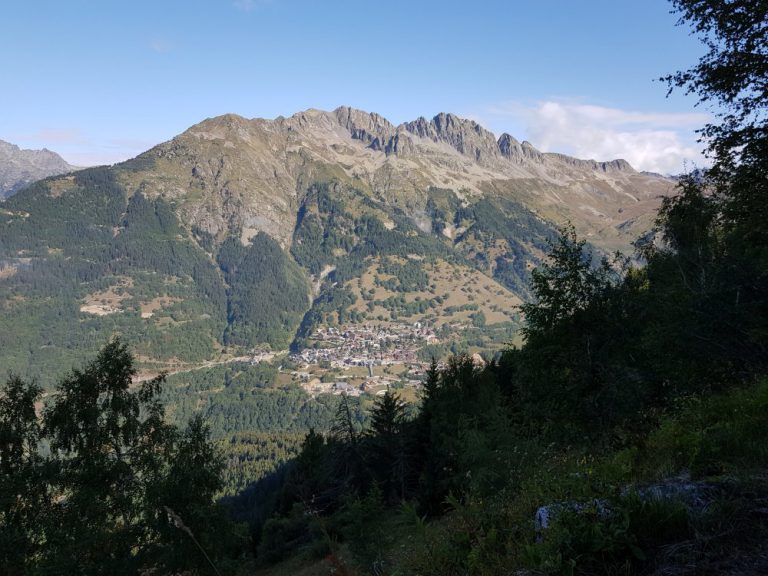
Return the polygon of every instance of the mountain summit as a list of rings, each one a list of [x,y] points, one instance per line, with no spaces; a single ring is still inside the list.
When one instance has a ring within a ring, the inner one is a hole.
[[[452,189],[464,203],[489,195],[500,195],[520,201],[544,218],[557,222],[570,220],[582,234],[609,249],[628,249],[631,241],[646,230],[660,198],[673,188],[671,180],[639,173],[623,160],[603,162],[576,159],[562,154],[540,152],[528,142],[521,143],[506,133],[498,138],[475,122],[444,113],[395,126],[380,115],[342,106],[331,112],[310,109],[286,118],[249,120],[232,114],[205,120],[177,137],[141,155],[138,160],[155,163],[156,169],[142,173],[148,189],[174,197],[183,204],[188,220],[212,235],[240,230],[245,238],[260,230],[272,235],[285,246],[290,245],[295,210],[305,184],[323,175],[359,188],[379,201],[393,204],[412,214],[425,210],[429,188]],[[204,202],[189,193],[191,183],[208,191]],[[235,214],[222,211],[219,201],[240,206]]]
[[[0,200],[10,196],[22,188],[37,180],[47,177],[74,171],[76,167],[72,166],[57,154],[47,149],[37,150],[31,150],[21,149],[17,146],[4,141],[0,140]]]

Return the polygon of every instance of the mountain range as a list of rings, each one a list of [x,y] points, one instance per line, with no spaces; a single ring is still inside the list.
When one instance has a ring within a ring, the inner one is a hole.
[[[0,200],[9,197],[22,188],[37,180],[51,176],[67,173],[77,169],[77,168],[69,164],[57,154],[47,149],[37,150],[31,150],[21,149],[17,146],[4,141],[0,140]]]
[[[625,161],[598,162],[538,151],[529,142],[519,142],[507,133],[498,138],[475,122],[447,113],[394,126],[380,115],[343,107],[331,112],[308,110],[287,118],[249,120],[231,114],[203,121],[176,138],[138,157],[156,164],[155,177],[146,181],[155,193],[182,200],[191,223],[212,234],[241,232],[244,240],[255,231],[265,231],[285,245],[290,244],[295,210],[307,182],[329,177],[356,187],[377,201],[396,206],[415,217],[425,209],[429,188],[450,189],[462,203],[493,194],[513,198],[552,222],[570,219],[576,227],[603,245],[627,246],[627,240],[647,229],[648,218],[658,204],[658,197],[669,192],[670,181],[660,176],[638,173]],[[196,202],[190,189],[204,187],[222,199],[241,206],[234,219],[208,198],[204,203]]]
[[[311,347],[317,327],[369,323],[424,322],[435,327],[445,346],[484,346],[512,339],[520,320],[515,307],[528,297],[529,273],[541,260],[557,227],[567,221],[600,252],[632,251],[632,241],[649,230],[661,197],[674,191],[674,180],[637,171],[624,160],[601,162],[543,152],[504,133],[499,138],[475,122],[448,113],[395,126],[379,115],[344,107],[332,111],[308,110],[287,118],[249,119],[230,114],[208,119],[125,163],[47,178],[10,197],[0,209],[0,364],[21,371],[43,374],[47,365],[75,361],[92,352],[112,334],[121,333],[137,350],[144,366],[157,369],[190,365],[257,348]]]

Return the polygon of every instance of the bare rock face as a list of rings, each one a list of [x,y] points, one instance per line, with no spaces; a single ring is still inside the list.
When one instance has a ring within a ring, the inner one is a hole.
[[[612,172],[622,172],[635,173],[634,169],[625,159],[619,159],[603,162],[599,162],[592,160],[581,160],[563,154],[549,153],[547,156],[553,160],[572,167],[591,170],[599,171],[607,173]]]
[[[0,200],[8,197],[33,182],[46,177],[67,173],[77,169],[65,161],[57,154],[47,149],[37,150],[22,150],[17,146],[0,140]]]
[[[420,137],[429,139],[435,142],[444,142],[460,153],[469,157],[482,166],[496,167],[501,154],[494,135],[472,120],[462,119],[450,113],[439,113],[430,122],[421,117],[415,121],[407,123],[404,126],[407,131]]]
[[[507,133],[503,133],[499,138],[497,144],[500,152],[504,158],[514,162],[521,163],[523,158],[523,150],[519,141]]]
[[[373,149],[378,150],[383,149],[383,144],[389,141],[393,136],[395,132],[395,127],[386,119],[375,113],[367,113],[348,107],[341,107],[333,111],[340,125],[349,131],[352,138],[366,143],[372,146]]]

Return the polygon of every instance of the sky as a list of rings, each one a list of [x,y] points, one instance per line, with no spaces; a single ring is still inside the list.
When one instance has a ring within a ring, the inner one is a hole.
[[[667,98],[667,86],[657,78],[694,65],[705,49],[676,19],[667,0],[385,0],[71,0],[1,0],[0,27],[0,138],[26,148],[50,148],[77,166],[112,163],[129,158],[207,118],[227,113],[270,118],[312,108],[331,110],[342,105],[377,112],[396,124],[446,111],[475,120],[498,135],[505,131],[540,148],[598,160],[624,158],[639,169],[671,174],[705,164],[695,132],[710,116],[690,97],[678,92]]]

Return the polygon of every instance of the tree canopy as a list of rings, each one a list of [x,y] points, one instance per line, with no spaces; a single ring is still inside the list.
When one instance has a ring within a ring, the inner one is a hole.
[[[131,354],[120,340],[113,340],[102,349],[94,361],[62,378],[50,403],[37,418],[41,389],[12,376],[0,392],[0,534],[0,562],[8,574],[64,573],[69,574],[134,574],[148,570],[209,572],[212,560],[227,563],[227,554],[237,553],[238,543],[235,528],[212,499],[221,487],[222,460],[209,442],[207,428],[200,418],[193,418],[184,430],[167,423],[158,397],[164,378],[158,377],[133,386],[136,373]]]
[[[674,10],[680,17],[678,24],[690,27],[707,48],[707,52],[694,67],[664,77],[671,89],[678,87],[697,95],[700,103],[710,104],[720,121],[707,124],[701,132],[718,165],[731,165],[737,161],[748,163],[765,161],[768,113],[768,3],[763,0],[672,0]]]

